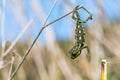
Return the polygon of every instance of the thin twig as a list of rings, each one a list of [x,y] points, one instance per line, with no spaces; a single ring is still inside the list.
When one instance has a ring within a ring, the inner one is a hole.
[[[56,4],[58,0],[55,0],[53,4],[47,17],[44,23],[43,27],[33,42],[33,43],[30,47],[29,49],[28,47],[28,50],[23,57],[22,61],[20,62],[15,70],[12,74],[10,78],[10,80],[14,77],[15,74],[23,63],[31,49],[37,40],[42,31],[43,31],[44,27],[46,24],[50,15],[51,15],[52,11]]]
[[[5,34],[4,30],[5,24],[4,26],[5,22],[5,10],[6,4],[6,0],[3,0],[3,7],[1,19],[1,32],[2,44],[2,53],[1,51],[2,55],[4,54],[6,41],[5,40],[5,36],[4,32]]]
[[[21,62],[20,62],[15,70],[11,76],[11,79],[9,80],[13,80],[12,79],[15,75],[16,73],[19,69],[25,60],[30,51],[36,42],[40,35],[43,30],[48,26],[58,21],[67,16],[73,12],[73,9],[72,11],[68,13],[63,16],[52,21],[46,25],[42,27],[38,34],[34,40],[25,53],[25,55],[23,57]],[[82,5],[80,8],[79,6],[79,9],[83,7]]]
[[[58,1],[59,0],[55,0],[50,10],[50,12],[49,12],[47,17],[45,21],[43,26],[45,26],[47,22],[49,17],[50,17],[51,14],[53,9],[57,3]]]
[[[0,60],[0,69],[2,69],[6,67],[10,64],[10,61],[2,60]]]
[[[12,73],[14,63],[15,57],[15,52],[13,52],[12,59],[11,58],[11,63],[9,71],[8,80],[10,80],[10,77]]]
[[[6,57],[8,54],[13,48],[18,41],[23,35],[33,22],[34,21],[33,17],[27,24],[23,30],[22,31],[13,42],[10,46],[4,53],[2,56],[2,58]]]

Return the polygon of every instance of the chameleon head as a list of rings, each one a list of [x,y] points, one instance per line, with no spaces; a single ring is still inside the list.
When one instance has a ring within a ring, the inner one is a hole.
[[[77,46],[74,46],[69,52],[69,53],[71,57],[71,59],[74,59],[79,56],[81,52],[80,51]]]

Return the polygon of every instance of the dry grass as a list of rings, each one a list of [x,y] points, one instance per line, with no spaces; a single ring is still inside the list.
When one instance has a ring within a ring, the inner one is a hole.
[[[44,37],[47,43],[43,44],[40,40],[38,41],[37,41],[33,48],[31,50],[25,61],[18,71],[14,78],[14,80],[100,80],[101,74],[101,68],[100,63],[101,59],[105,58],[106,59],[111,63],[109,64],[108,65],[108,80],[120,80],[120,71],[119,73],[120,67],[120,62],[119,64],[120,58],[120,45],[120,30],[120,23],[119,19],[117,22],[117,20],[113,22],[110,20],[107,21],[110,23],[105,23],[104,20],[105,13],[104,8],[97,0],[93,0],[99,5],[100,11],[99,16],[97,19],[93,19],[93,21],[89,26],[91,27],[85,27],[86,32],[87,36],[87,40],[86,44],[89,45],[91,53],[89,57],[86,53],[85,49],[80,56],[74,60],[71,60],[68,54],[69,49],[71,48],[73,44],[73,40],[71,40],[61,41],[56,39],[55,32],[52,25],[45,30],[44,31]],[[20,34],[14,41],[10,42],[5,40],[5,33],[4,29],[5,19],[4,20],[5,14],[5,10],[2,10],[0,13],[1,22],[2,22],[1,26],[2,44],[0,47],[0,80],[9,80],[10,74],[13,72],[20,62],[22,57],[24,56],[24,54],[32,42],[33,40],[28,29],[26,29],[36,21],[32,21],[34,20],[27,21],[26,16],[23,15],[24,11],[23,12],[22,2],[17,0],[10,0],[13,2],[9,3],[12,7],[12,12],[14,13],[15,19],[16,20],[22,25],[23,29]],[[46,15],[40,4],[38,4],[37,0],[31,0],[30,4],[32,9],[36,14],[38,18],[38,19],[42,24],[45,20]],[[73,2],[72,0],[70,1],[65,1],[64,6],[65,7],[67,12],[71,10],[71,6]],[[24,42],[20,42],[19,39],[23,37],[25,32],[26,36],[30,36]],[[15,50],[15,56],[12,56],[12,55]],[[6,8],[5,4],[3,9],[7,9]],[[6,0],[6,4],[8,4]],[[3,55],[5,55],[4,59]],[[15,62],[11,64],[11,62]],[[33,19],[36,20],[36,18]]]

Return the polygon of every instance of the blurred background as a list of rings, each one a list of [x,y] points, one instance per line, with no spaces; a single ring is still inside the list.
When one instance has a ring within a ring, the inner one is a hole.
[[[66,14],[74,9],[77,5],[81,4],[93,14],[93,20],[89,20],[88,22],[83,24],[85,29],[86,35],[86,45],[88,45],[90,49],[90,55],[88,55],[86,50],[83,50],[80,56],[73,60],[69,56],[68,52],[74,44],[74,36],[75,22],[71,19],[71,15],[68,16],[54,23],[49,26],[42,32],[34,46],[31,50],[25,61],[21,67],[17,72],[13,80],[100,80],[101,76],[101,59],[105,59],[109,62],[107,68],[108,80],[120,80],[120,43],[120,30],[119,32],[120,24],[120,0],[0,0],[0,80],[7,80],[9,76],[11,62],[13,58],[12,54],[15,53],[13,67],[13,71],[20,62],[23,56],[28,48],[32,43],[35,38],[42,27],[48,15],[52,5],[57,2],[47,22],[48,23]],[[79,10],[81,18],[84,20],[89,16],[83,9]]]

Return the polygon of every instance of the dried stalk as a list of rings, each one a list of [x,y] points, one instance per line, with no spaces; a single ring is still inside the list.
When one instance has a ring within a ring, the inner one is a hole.
[[[8,77],[8,80],[10,80],[10,77],[12,73],[14,63],[15,59],[15,52],[13,52],[12,59],[11,60],[11,64]]]
[[[43,30],[50,25],[58,21],[67,16],[73,12],[73,9],[72,11],[66,14],[61,17],[56,19],[45,25],[43,25],[43,26],[39,32],[38,33],[38,34],[34,40],[25,53],[25,54],[22,59],[22,60],[18,65],[14,72],[12,74],[10,80],[12,80],[12,79],[15,75],[16,73],[19,69],[25,60],[27,56],[36,42],[40,35]],[[83,6],[82,6],[78,9],[83,8]],[[49,16],[48,15],[48,17],[49,17]]]
[[[8,54],[13,48],[18,41],[23,35],[33,22],[34,21],[33,17],[27,24],[20,34],[18,36],[13,42],[10,46],[4,53],[2,56],[2,58],[6,57]]]
[[[5,36],[4,32],[5,34],[4,29],[5,25],[4,27],[5,21],[5,10],[6,4],[6,0],[3,0],[3,8],[1,16],[1,33],[2,45],[2,53],[1,51],[2,55],[4,54],[6,41],[5,40]]]

